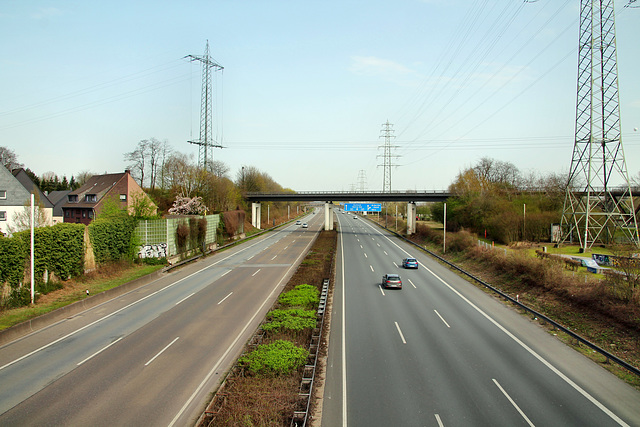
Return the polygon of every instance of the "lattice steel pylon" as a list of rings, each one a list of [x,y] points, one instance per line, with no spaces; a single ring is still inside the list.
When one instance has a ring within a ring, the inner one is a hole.
[[[209,43],[207,39],[205,52],[203,56],[187,55],[186,58],[190,58],[191,61],[200,61],[202,64],[202,87],[201,102],[200,125],[200,133],[199,140],[188,142],[199,146],[198,167],[207,171],[213,160],[213,148],[223,148],[219,142],[213,140],[212,135],[213,131],[212,120],[212,112],[213,96],[211,78],[211,70],[213,69],[217,71],[225,69],[210,57],[209,50]],[[211,153],[208,152],[211,148]]]
[[[619,236],[639,247],[638,231],[633,199],[622,145],[618,85],[614,9],[613,0],[581,0],[575,140],[561,223],[562,243],[577,238],[583,251],[590,249],[595,242],[614,243]]]
[[[384,145],[378,147],[384,149],[383,160],[383,192],[391,192],[391,168],[398,165],[394,165],[392,159],[400,156],[392,154],[393,149],[397,148],[397,146],[391,145],[391,139],[396,137],[393,134],[392,123],[391,125],[388,120],[383,126],[379,137],[385,139]],[[377,157],[381,157],[379,154]]]
[[[364,192],[366,191],[367,185],[366,171],[364,170],[360,170],[358,174],[357,183],[357,191]]]

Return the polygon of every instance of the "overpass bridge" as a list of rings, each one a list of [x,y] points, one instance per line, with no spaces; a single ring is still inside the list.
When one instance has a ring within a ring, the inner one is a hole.
[[[247,193],[245,198],[252,203],[252,226],[261,229],[261,202],[279,201],[292,202],[296,201],[309,202],[324,202],[325,212],[325,230],[333,230],[333,202],[407,202],[407,234],[412,234],[415,230],[416,202],[436,202],[445,201],[452,195],[448,191],[437,191],[375,192],[312,192],[278,193]]]

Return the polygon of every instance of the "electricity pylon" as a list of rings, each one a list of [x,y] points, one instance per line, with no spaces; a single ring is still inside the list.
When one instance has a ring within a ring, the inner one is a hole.
[[[212,105],[213,103],[211,77],[211,70],[223,70],[224,68],[210,57],[209,50],[209,43],[207,39],[205,52],[203,56],[187,55],[186,58],[190,58],[191,61],[200,61],[202,64],[202,87],[201,102],[200,125],[200,135],[199,140],[188,142],[199,146],[198,167],[207,171],[210,165],[213,161],[213,148],[223,148],[220,143],[213,141],[212,134]],[[211,153],[208,152],[211,147]]]
[[[613,0],[581,0],[575,140],[561,223],[562,242],[578,238],[582,252],[590,249],[595,242],[609,243],[621,235],[638,247],[639,241],[634,204],[626,166],[621,135],[614,11]]]
[[[392,150],[398,147],[391,144],[391,139],[394,138],[392,126],[387,119],[387,122],[381,126],[383,126],[379,137],[385,139],[384,145],[377,147],[384,149],[383,160],[383,169],[384,173],[383,182],[383,192],[391,192],[391,168],[398,165],[393,164],[392,159],[400,156],[396,155],[392,155]],[[379,154],[377,157],[381,157]]]
[[[367,186],[366,181],[366,174],[365,170],[360,170],[358,174],[357,182],[358,186],[358,191],[363,192],[365,191]]]

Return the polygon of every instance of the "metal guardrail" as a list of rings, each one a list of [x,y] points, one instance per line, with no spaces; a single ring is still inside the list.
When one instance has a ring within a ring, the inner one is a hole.
[[[295,411],[290,424],[291,427],[305,427],[307,424],[313,389],[315,382],[315,377],[317,366],[318,353],[322,336],[324,324],[324,316],[327,302],[330,280],[324,278],[320,299],[319,306],[317,310],[317,317],[319,324],[312,336],[309,351],[311,360],[305,366],[299,392],[299,397],[306,401],[305,411]]]
[[[570,336],[578,342],[583,344],[602,355],[606,358],[607,362],[612,361],[636,375],[640,377],[640,369],[601,348],[550,318],[543,314],[538,312],[527,306],[505,293],[479,278],[466,271],[424,247],[407,239],[403,236],[377,223],[376,224],[416,247],[424,251],[450,267],[456,270],[504,298],[537,318],[542,320]]]

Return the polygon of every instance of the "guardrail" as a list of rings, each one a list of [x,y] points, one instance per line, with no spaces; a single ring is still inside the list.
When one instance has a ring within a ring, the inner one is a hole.
[[[601,348],[550,318],[543,314],[538,312],[527,306],[505,293],[479,278],[466,271],[426,248],[408,239],[396,232],[374,222],[374,223],[399,237],[412,245],[421,249],[445,264],[482,285],[488,289],[534,316],[535,318],[540,319],[551,325],[555,328],[567,334],[578,342],[583,344],[602,355],[606,358],[606,362],[612,361],[636,375],[640,377],[640,369]]]

